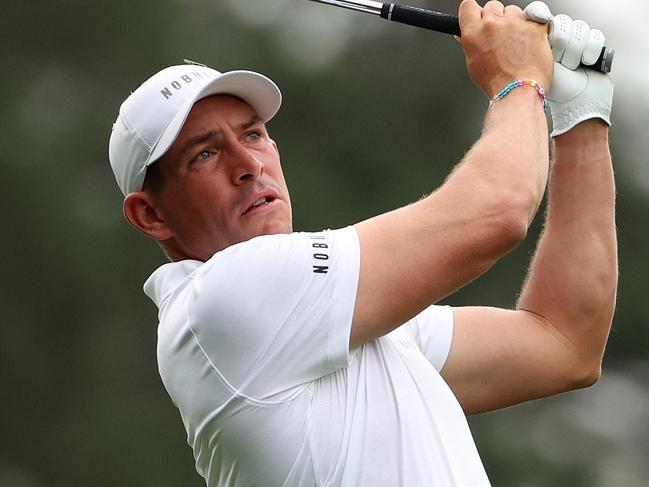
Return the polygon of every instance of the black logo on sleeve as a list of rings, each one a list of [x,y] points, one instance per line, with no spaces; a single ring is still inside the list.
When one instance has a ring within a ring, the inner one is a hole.
[[[327,274],[329,269],[328,262],[330,258],[329,253],[329,246],[326,237],[323,235],[311,235],[310,238],[313,251],[313,257],[314,261],[313,268],[313,273],[318,274]]]

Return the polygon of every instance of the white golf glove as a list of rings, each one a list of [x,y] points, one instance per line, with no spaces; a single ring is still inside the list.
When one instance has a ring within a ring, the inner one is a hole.
[[[600,118],[609,125],[613,99],[614,84],[611,76],[594,70],[580,67],[581,63],[592,65],[597,61],[606,40],[604,35],[600,30],[590,28],[588,24],[580,20],[574,21],[566,15],[553,16],[548,6],[540,1],[534,1],[525,8],[524,13],[526,18],[540,23],[550,23],[549,39],[555,61],[554,78],[547,98],[550,104],[553,123],[552,138],[570,130],[583,121],[594,118]]]

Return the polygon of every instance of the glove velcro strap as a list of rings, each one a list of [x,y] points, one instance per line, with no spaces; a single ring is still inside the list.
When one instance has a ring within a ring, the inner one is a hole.
[[[554,138],[567,132],[580,123],[593,118],[598,118],[604,121],[607,125],[611,126],[610,116],[611,112],[610,108],[597,103],[583,103],[583,104],[571,107],[570,111],[559,114],[553,114],[553,121],[554,129],[550,135]]]

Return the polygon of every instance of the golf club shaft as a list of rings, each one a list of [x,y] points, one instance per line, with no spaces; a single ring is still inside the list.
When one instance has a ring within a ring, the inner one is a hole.
[[[415,7],[367,0],[310,0],[316,2],[349,9],[379,16],[385,19],[435,31],[452,35],[461,36],[458,16]],[[610,73],[615,52],[612,48],[604,47],[596,63],[587,67],[605,73]]]

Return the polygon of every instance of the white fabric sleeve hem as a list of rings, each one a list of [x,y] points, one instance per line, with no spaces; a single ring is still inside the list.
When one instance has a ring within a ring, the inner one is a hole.
[[[328,353],[329,365],[335,369],[346,367],[349,363],[349,344],[357,294],[360,268],[360,246],[357,233],[354,227],[350,226],[337,231],[335,245],[349,250],[344,252],[335,252],[342,261],[337,266],[341,275],[339,279],[340,285],[336,287],[333,299],[338,302],[343,304],[334,308],[337,312],[333,314],[328,343]],[[337,323],[347,323],[346,327],[338,326]]]
[[[441,330],[437,337],[438,341],[438,352],[435,357],[436,361],[432,362],[437,371],[441,371],[443,368],[449,355],[452,343],[454,328],[454,317],[452,309],[450,306],[444,306],[440,307],[438,306],[439,315],[444,318],[445,326],[440,326]]]
[[[445,364],[449,354],[453,336],[454,324],[454,318],[451,306],[439,306],[433,305],[426,309],[414,318],[408,322],[405,328],[408,332],[426,358],[439,373]]]

